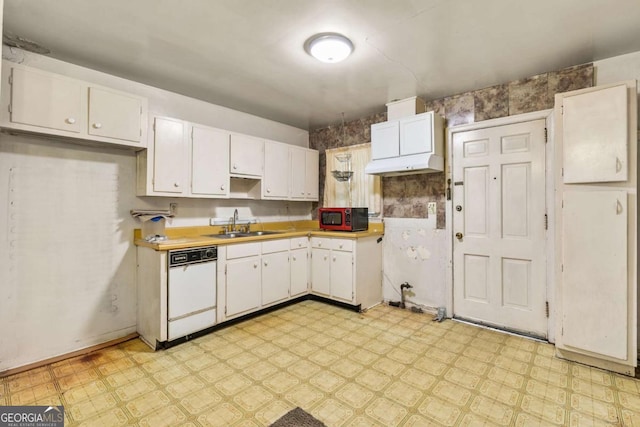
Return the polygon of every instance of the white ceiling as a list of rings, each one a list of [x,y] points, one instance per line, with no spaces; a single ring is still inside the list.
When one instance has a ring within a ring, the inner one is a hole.
[[[385,110],[386,101],[418,95],[428,100],[498,84],[544,72],[640,50],[640,0],[225,0],[4,0],[4,30],[48,48],[52,57],[310,130],[340,121],[343,111],[347,121]],[[339,64],[322,64],[303,51],[303,44],[313,33],[338,32],[350,37],[356,48],[351,57]]]

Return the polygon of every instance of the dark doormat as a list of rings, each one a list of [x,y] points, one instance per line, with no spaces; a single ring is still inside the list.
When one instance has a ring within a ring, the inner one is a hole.
[[[309,414],[302,409],[297,407],[290,411],[272,424],[270,427],[326,427],[326,425]]]

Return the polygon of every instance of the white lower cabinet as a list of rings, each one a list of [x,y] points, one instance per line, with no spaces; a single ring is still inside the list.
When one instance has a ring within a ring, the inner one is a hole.
[[[260,243],[248,243],[246,244],[229,245],[226,249],[226,287],[225,291],[226,299],[226,304],[225,311],[226,317],[231,317],[252,311],[260,307],[261,303],[261,272]]]
[[[311,252],[311,286],[312,292],[324,296],[330,296],[331,292],[331,275],[330,268],[331,264],[330,260],[331,254],[331,250],[317,247],[312,247]],[[314,238],[312,238],[313,243]]]
[[[226,304],[222,321],[251,313],[266,307],[311,293],[351,305],[367,308],[382,302],[381,245],[377,243],[377,237],[351,239],[316,237],[305,237],[265,240],[261,242],[230,244],[219,249],[219,267],[224,269],[224,277],[218,279],[220,299]],[[358,262],[363,267],[357,268]]]
[[[315,294],[352,305],[359,306],[363,309],[376,305],[382,301],[382,251],[376,237],[371,237],[356,239],[349,239],[325,237],[311,237],[311,291]]]
[[[262,305],[268,305],[286,300],[289,296],[290,288],[289,246],[288,239],[272,240],[262,243]]]
[[[293,238],[290,242],[290,279],[291,283],[290,292],[290,296],[294,297],[305,294],[309,291],[309,270],[308,247],[308,237],[302,237],[300,238]]]
[[[330,272],[331,292],[331,296],[337,299],[343,300],[347,302],[351,302],[354,300],[353,263],[353,252],[343,252],[335,250],[332,250]]]
[[[334,238],[311,237],[312,255],[312,292],[348,303],[353,303],[355,298],[353,275],[353,256],[351,240]]]

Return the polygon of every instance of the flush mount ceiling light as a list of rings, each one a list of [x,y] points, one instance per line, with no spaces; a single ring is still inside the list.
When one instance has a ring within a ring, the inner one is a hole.
[[[312,36],[305,44],[305,49],[310,55],[323,62],[328,63],[337,63],[347,58],[353,50],[353,43],[346,37],[340,34],[334,33],[322,33]]]

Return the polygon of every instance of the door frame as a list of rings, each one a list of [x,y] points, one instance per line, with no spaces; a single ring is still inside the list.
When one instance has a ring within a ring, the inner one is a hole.
[[[445,228],[447,235],[447,248],[446,252],[448,257],[445,288],[447,317],[453,318],[454,314],[453,309],[454,290],[453,275],[453,243],[454,239],[453,218],[453,199],[452,195],[454,190],[452,173],[453,169],[453,135],[457,133],[488,128],[544,119],[546,126],[547,143],[545,145],[545,200],[548,225],[545,237],[546,263],[545,282],[549,312],[547,330],[547,338],[550,343],[555,343],[555,297],[554,276],[556,259],[555,246],[555,164],[554,121],[553,109],[538,111],[462,125],[447,128],[446,150],[445,181],[447,192],[451,197],[447,197],[445,205]]]

